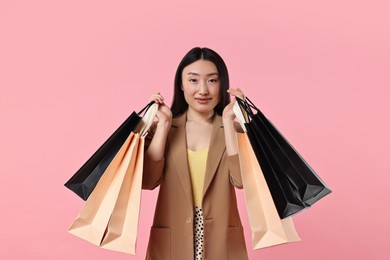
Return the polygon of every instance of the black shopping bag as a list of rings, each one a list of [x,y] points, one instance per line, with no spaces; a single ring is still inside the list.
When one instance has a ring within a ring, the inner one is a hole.
[[[280,217],[283,218],[290,216],[312,205],[317,201],[331,192],[330,190],[314,171],[302,157],[284,137],[278,130],[247,97],[246,100],[237,100],[239,105],[247,114],[251,120],[245,123],[250,141],[252,145],[263,171],[268,184]],[[252,113],[252,109],[256,109],[256,114]]]
[[[101,146],[85,163],[64,185],[74,192],[84,200],[88,200],[87,199],[95,187],[101,177],[131,132],[135,129],[141,120],[141,114],[149,109],[149,107],[154,103],[153,101],[146,105],[138,114],[134,111],[119,127]]]

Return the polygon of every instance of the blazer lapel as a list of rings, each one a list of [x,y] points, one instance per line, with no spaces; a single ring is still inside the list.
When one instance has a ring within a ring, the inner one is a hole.
[[[187,197],[193,205],[193,198],[191,180],[188,165],[187,150],[185,125],[186,121],[186,112],[181,115],[173,119],[171,132],[168,138],[168,141],[172,155],[171,159],[175,166],[177,173]],[[205,174],[203,193],[203,198],[211,183],[226,147],[225,142],[224,131],[221,116],[215,114],[208,153]]]
[[[187,155],[186,134],[185,127],[186,117],[186,113],[185,113],[173,119],[172,125],[171,132],[168,138],[169,144],[171,150],[172,156],[171,160],[175,166],[177,173],[186,195],[192,206],[193,204],[193,198],[192,191],[191,178],[189,172]]]
[[[209,147],[207,160],[206,167],[204,183],[203,192],[203,198],[206,193],[209,187],[216,172],[217,168],[221,161],[221,159],[226,147],[225,142],[224,130],[221,116],[215,115],[213,123],[213,127]]]

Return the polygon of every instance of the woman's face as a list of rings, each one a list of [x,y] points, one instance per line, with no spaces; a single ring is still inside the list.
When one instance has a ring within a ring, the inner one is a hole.
[[[220,84],[218,72],[217,68],[213,62],[206,60],[198,60],[188,65],[183,69],[182,74],[182,89],[184,93],[184,97],[190,108],[200,113],[207,113],[213,110],[219,102],[219,94]]]

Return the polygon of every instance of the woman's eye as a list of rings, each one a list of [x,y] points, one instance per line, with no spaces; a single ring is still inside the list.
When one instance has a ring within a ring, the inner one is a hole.
[[[210,79],[209,81],[213,83],[219,82],[218,81],[218,79]]]
[[[193,83],[197,82],[197,80],[195,79],[189,79],[189,81]]]

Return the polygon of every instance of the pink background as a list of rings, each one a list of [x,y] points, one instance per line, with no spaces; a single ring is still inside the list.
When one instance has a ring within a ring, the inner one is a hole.
[[[131,112],[144,106],[153,92],[160,91],[171,102],[173,79],[176,67],[186,52],[194,46],[210,47],[220,53],[229,68],[232,86],[241,88],[278,127],[331,188],[333,193],[294,218],[302,242],[253,251],[242,191],[237,191],[250,259],[387,259],[390,233],[388,188],[390,183],[388,157],[390,123],[389,118],[390,21],[388,1],[335,1],[225,1],[91,1],[19,1],[1,0],[0,5],[0,150],[1,170],[0,193],[1,208],[0,259],[144,259],[157,194],[157,190],[143,192],[137,256],[131,256],[98,248],[66,232],[84,203],[63,185]]]

